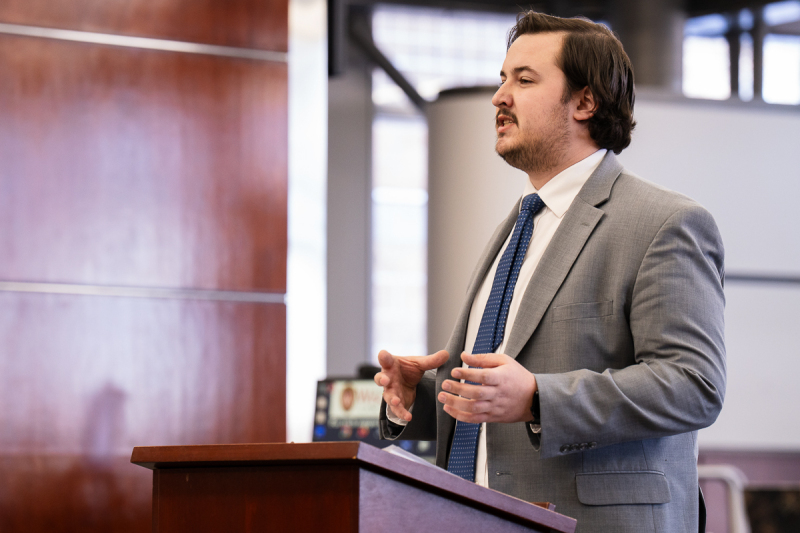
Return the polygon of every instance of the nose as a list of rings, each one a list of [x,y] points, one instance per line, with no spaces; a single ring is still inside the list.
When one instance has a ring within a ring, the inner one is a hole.
[[[506,107],[511,107],[511,98],[510,94],[506,88],[506,84],[501,84],[497,91],[495,93],[492,98],[492,103],[495,107],[499,107],[502,105]]]

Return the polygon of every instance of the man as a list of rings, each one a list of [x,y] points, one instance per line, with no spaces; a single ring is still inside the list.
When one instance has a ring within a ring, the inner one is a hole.
[[[376,382],[384,388],[381,427],[384,438],[437,440],[437,464],[469,479],[525,500],[554,502],[559,512],[577,518],[580,532],[678,532],[703,530],[696,464],[697,430],[714,422],[722,406],[725,382],[723,330],[723,247],[712,216],[692,200],[639,179],[624,170],[613,155],[628,146],[633,126],[633,76],[628,58],[610,30],[584,19],[562,19],[529,12],[512,29],[499,89],[494,96],[498,154],[530,177],[522,200],[497,229],[474,272],[463,308],[446,350],[424,357],[398,357],[382,350]]]

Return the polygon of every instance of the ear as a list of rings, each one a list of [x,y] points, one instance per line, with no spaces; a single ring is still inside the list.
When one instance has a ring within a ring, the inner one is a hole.
[[[573,116],[576,121],[585,121],[590,119],[596,113],[598,104],[588,86],[574,93],[573,99],[577,98],[577,105]]]

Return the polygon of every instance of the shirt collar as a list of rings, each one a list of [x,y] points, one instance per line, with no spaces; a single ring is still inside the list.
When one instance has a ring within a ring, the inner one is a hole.
[[[523,197],[533,193],[538,193],[545,205],[559,218],[563,216],[583,186],[599,165],[606,153],[607,149],[599,149],[598,151],[559,173],[546,183],[538,192],[530,182],[526,179]]]

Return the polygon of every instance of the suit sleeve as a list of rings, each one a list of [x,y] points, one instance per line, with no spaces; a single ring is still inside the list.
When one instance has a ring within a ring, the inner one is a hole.
[[[674,212],[656,233],[643,258],[633,286],[628,324],[633,342],[635,363],[624,368],[594,372],[586,369],[556,374],[536,374],[540,397],[542,432],[537,435],[529,432],[529,438],[543,458],[578,451],[571,443],[587,443],[593,448],[629,441],[661,437],[700,429],[713,423],[721,410],[725,389],[724,308],[723,279],[723,247],[715,222],[707,211],[696,205]]]
[[[425,440],[432,441],[436,440],[436,415],[435,390],[436,370],[426,371],[416,389],[416,397],[412,414],[412,420],[405,426],[399,426],[390,422],[387,417],[385,400],[381,402],[379,421],[380,439],[394,440],[400,438],[404,440]]]

